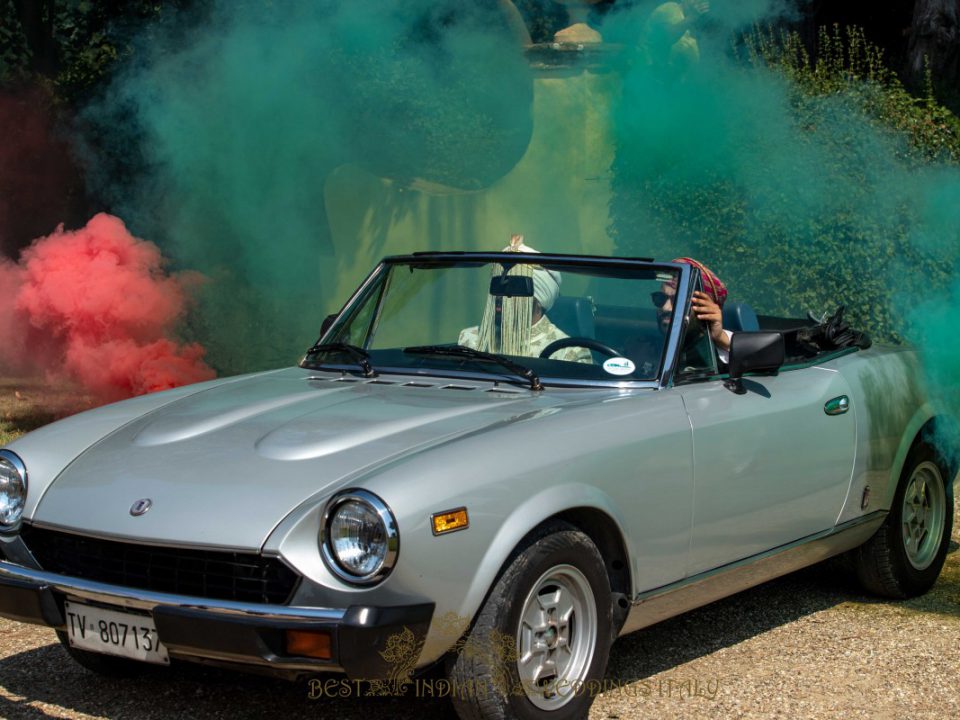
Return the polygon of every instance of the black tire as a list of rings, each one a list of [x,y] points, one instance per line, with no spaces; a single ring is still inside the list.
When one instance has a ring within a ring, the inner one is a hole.
[[[131,659],[81,650],[71,646],[66,632],[57,630],[56,634],[60,643],[73,660],[86,669],[99,675],[111,678],[127,678],[136,677],[156,670],[156,666],[151,664]]]
[[[571,720],[585,718],[605,673],[612,637],[612,599],[610,583],[602,556],[588,536],[567,523],[552,523],[531,533],[514,552],[485,601],[464,643],[459,645],[448,666],[454,707],[462,720]],[[533,668],[529,661],[521,672],[523,647],[536,647],[544,656],[556,658],[558,667],[550,686],[560,691],[551,699],[547,690],[539,702],[553,707],[541,708],[529,696],[541,693],[524,689],[534,683],[522,679]],[[569,607],[568,622],[550,625],[551,611],[547,610],[545,616],[549,629],[540,633],[528,623],[529,618],[556,600],[556,607]],[[534,637],[547,640],[548,650],[530,642]],[[563,647],[573,648],[567,654]]]
[[[863,545],[852,552],[853,563],[860,583],[867,590],[881,596],[898,599],[913,597],[927,592],[937,580],[944,563],[950,541],[953,522],[953,476],[935,449],[923,441],[918,441],[908,453],[888,517],[875,535]],[[930,528],[919,544],[906,537],[909,528],[918,526],[910,521],[914,513],[905,499],[910,488],[910,500],[920,500],[910,487],[921,479],[929,486],[923,494],[931,508],[930,517],[922,523]]]

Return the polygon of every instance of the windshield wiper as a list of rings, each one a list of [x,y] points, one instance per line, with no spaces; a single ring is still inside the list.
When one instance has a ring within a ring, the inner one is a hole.
[[[511,361],[498,355],[477,350],[461,345],[427,345],[404,348],[404,353],[431,355],[441,355],[464,358],[497,364],[513,373],[522,377],[529,382],[532,390],[539,391],[544,389],[539,378],[532,369]]]
[[[326,343],[312,346],[306,353],[308,355],[326,352],[338,352],[348,355],[355,360],[362,370],[364,377],[376,377],[377,373],[373,369],[369,361],[369,353],[361,348],[347,343]]]

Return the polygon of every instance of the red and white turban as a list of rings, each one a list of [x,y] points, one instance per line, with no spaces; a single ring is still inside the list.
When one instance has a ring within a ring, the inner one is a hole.
[[[688,257],[680,257],[671,261],[675,263],[684,263],[695,267],[700,270],[704,291],[720,306],[722,307],[728,295],[727,289],[719,277],[703,264],[698,261]]]

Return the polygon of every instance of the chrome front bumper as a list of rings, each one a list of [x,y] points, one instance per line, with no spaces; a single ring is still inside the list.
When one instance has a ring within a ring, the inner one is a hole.
[[[381,656],[390,637],[409,630],[421,645],[435,608],[434,603],[400,606],[352,606],[345,608],[330,608],[240,603],[160,593],[117,586],[32,569],[0,560],[0,616],[23,622],[46,625],[62,630],[66,627],[63,605],[65,598],[107,607],[148,613],[154,619],[161,642],[166,646],[171,657],[249,667],[286,676],[300,676],[329,671],[343,672],[353,679],[375,679],[388,677],[393,668]],[[329,632],[331,637],[331,657],[325,660],[291,655],[286,650],[284,637],[287,630]]]

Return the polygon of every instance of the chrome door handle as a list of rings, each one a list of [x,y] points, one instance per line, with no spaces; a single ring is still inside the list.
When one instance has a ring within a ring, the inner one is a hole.
[[[831,416],[845,414],[849,409],[849,399],[846,395],[842,395],[827,401],[824,406],[824,413]]]

